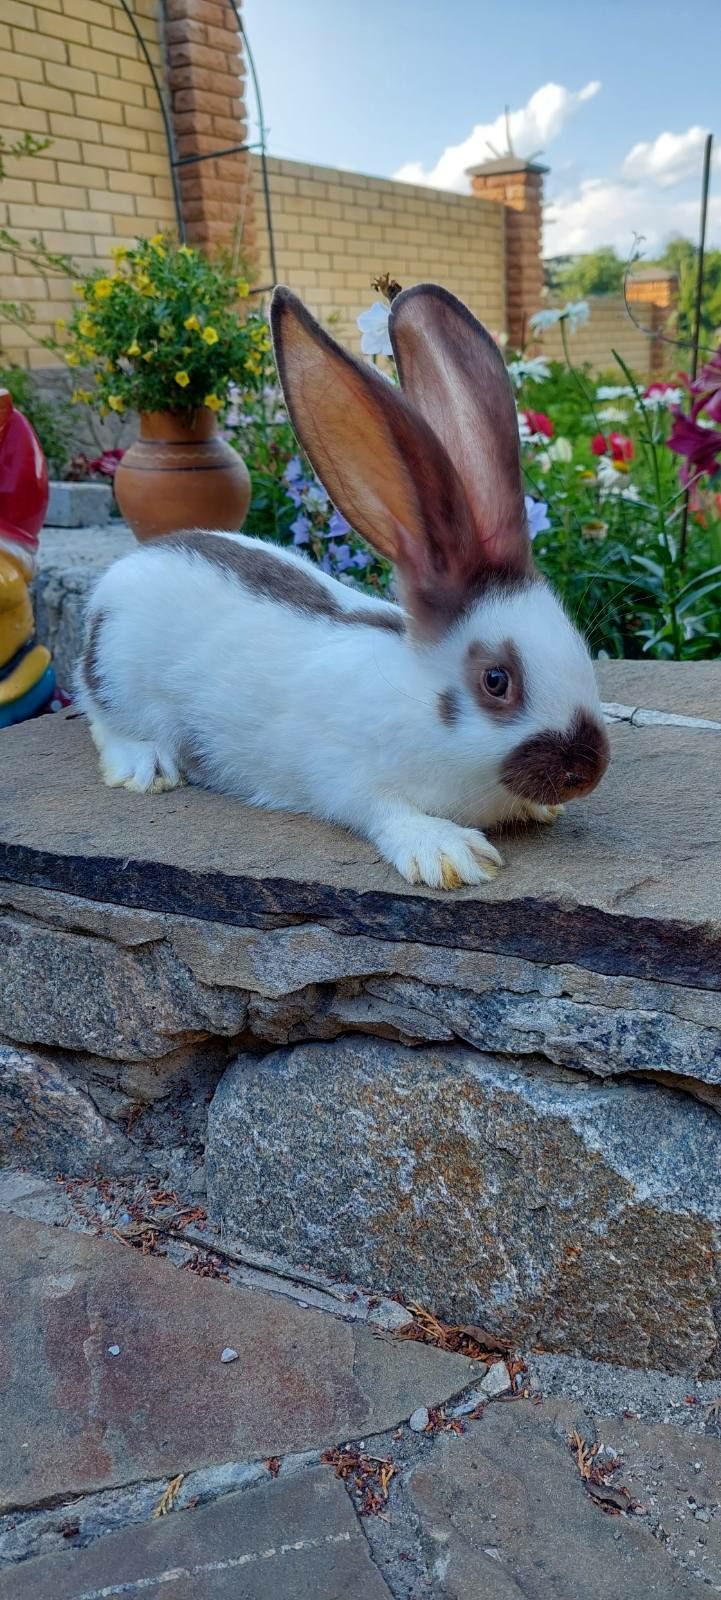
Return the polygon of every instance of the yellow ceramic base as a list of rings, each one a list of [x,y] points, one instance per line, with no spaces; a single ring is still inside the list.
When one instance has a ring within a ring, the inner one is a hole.
[[[26,694],[41,678],[50,664],[51,658],[49,650],[45,646],[37,645],[29,651],[9,674],[0,680],[0,707],[8,705]],[[3,620],[0,616],[0,627]]]

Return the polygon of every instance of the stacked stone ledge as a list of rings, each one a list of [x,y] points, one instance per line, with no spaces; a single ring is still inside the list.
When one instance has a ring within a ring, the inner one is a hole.
[[[279,1253],[547,1349],[700,1375],[719,1374],[721,935],[716,886],[721,876],[718,807],[718,668],[618,665],[601,668],[604,697],[615,704],[614,759],[606,784],[554,828],[503,842],[508,865],[492,888],[449,896],[409,889],[365,845],[303,817],[271,816],[191,788],[147,799],[101,787],[83,719],[55,717],[5,733],[0,777],[0,1060],[0,1161],[37,1172],[138,1174],[151,1162],[187,1194],[204,1151],[208,1214],[240,1249]],[[651,702],[660,722],[633,727],[632,710]]]

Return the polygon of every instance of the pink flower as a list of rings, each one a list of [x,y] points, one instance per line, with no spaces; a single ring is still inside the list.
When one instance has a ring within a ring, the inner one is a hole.
[[[681,470],[681,480],[688,483],[688,478],[702,472],[712,476],[719,470],[721,451],[721,434],[714,429],[702,426],[693,418],[686,417],[679,409],[673,412],[673,427],[667,443],[669,448],[676,453],[686,458],[686,463]]]
[[[593,436],[591,443],[592,453],[597,456],[601,456],[606,453],[607,445],[605,435],[598,433]]]
[[[88,471],[98,473],[104,476],[113,478],[124,453],[123,449],[107,449],[98,457],[87,463]]]
[[[545,414],[529,410],[525,410],[523,413],[530,429],[532,434],[541,434],[548,438],[552,438],[554,433],[554,426],[549,417]]]
[[[721,348],[711,361],[704,366],[696,379],[690,386],[695,397],[692,408],[692,416],[694,420],[702,409],[713,421],[721,423]]]

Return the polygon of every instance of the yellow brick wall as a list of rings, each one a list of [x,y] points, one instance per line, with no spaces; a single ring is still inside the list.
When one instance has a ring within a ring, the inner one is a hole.
[[[568,337],[569,352],[573,362],[579,365],[589,363],[595,372],[616,373],[618,383],[623,384],[625,379],[613,356],[614,348],[633,372],[646,380],[651,372],[652,340],[636,328],[626,312],[622,295],[587,296],[590,313],[589,320]],[[556,326],[546,331],[533,347],[553,359],[564,360],[560,329]],[[641,315],[639,320],[650,326],[650,316]],[[648,312],[650,307],[639,307],[637,311]]]
[[[379,296],[370,289],[371,279],[386,271],[404,286],[427,280],[438,282],[455,292],[495,332],[505,331],[505,281],[504,210],[500,204],[327,168],[273,158],[268,161],[278,277],[299,293],[316,315],[327,322],[330,317],[338,338],[357,348],[359,339],[355,316]],[[259,160],[254,158],[254,174],[259,283],[270,282],[267,234]]]
[[[8,162],[6,180],[0,184],[0,221],[25,243],[38,233],[49,249],[68,254],[86,271],[108,263],[110,247],[175,222],[163,124],[151,76],[119,0],[0,0],[0,131],[10,143],[26,130],[53,142],[40,156]],[[22,301],[36,310],[36,332],[43,336],[51,330],[56,317],[65,315],[73,297],[64,278],[43,278],[19,258],[0,253],[0,299]],[[3,358],[35,367],[48,367],[53,359],[25,331],[1,324],[0,341]],[[157,0],[131,0],[155,66],[162,72]]]

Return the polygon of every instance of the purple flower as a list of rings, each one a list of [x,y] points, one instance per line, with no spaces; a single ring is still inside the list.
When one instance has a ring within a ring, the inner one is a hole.
[[[369,566],[372,558],[368,553],[362,551],[358,551],[353,555],[352,565],[359,570],[363,570]]]
[[[672,410],[673,424],[671,433],[667,441],[668,448],[680,455],[686,457],[686,465],[680,470],[681,482],[688,482],[689,476],[699,473],[706,473],[712,477],[717,473],[721,464],[721,433],[712,428],[704,427],[675,408]]]
[[[330,517],[328,531],[329,535],[334,538],[338,537],[341,538],[350,532],[350,525],[340,512],[334,509]]]
[[[299,457],[295,456],[290,459],[287,464],[283,475],[284,479],[287,484],[292,484],[303,478],[303,468]]]
[[[534,540],[538,534],[550,528],[551,524],[547,514],[548,508],[545,502],[535,500],[530,496],[525,496],[525,505],[530,541]]]
[[[326,492],[320,484],[316,483],[310,485],[307,489],[305,496],[305,504],[308,509],[314,511],[326,511],[328,504],[328,497]]]
[[[293,541],[296,546],[303,545],[308,543],[311,526],[310,519],[302,513],[290,524],[290,530],[293,534]]]
[[[338,545],[331,541],[328,547],[328,554],[334,564],[336,572],[346,572],[352,563],[352,554],[349,544]]]

